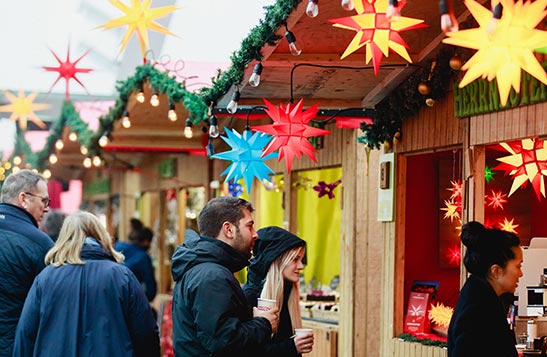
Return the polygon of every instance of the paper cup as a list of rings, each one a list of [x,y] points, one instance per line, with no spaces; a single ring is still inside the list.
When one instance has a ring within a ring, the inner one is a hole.
[[[295,331],[295,336],[302,336],[313,335],[313,330],[310,328],[296,328]]]
[[[276,300],[258,298],[258,302],[257,307],[259,310],[263,310],[266,311],[270,310],[276,306]]]

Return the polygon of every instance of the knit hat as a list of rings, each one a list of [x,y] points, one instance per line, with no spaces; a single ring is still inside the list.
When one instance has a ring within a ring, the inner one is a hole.
[[[270,266],[275,259],[288,250],[296,247],[305,246],[306,242],[297,236],[286,230],[275,226],[271,226],[257,230],[258,238],[255,242],[253,249],[254,257],[251,259],[249,269],[255,272],[261,278],[265,278]]]

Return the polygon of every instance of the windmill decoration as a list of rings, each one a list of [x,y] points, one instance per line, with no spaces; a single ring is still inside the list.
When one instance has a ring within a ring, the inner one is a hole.
[[[5,95],[10,102],[10,104],[0,106],[0,112],[10,112],[12,113],[9,119],[13,121],[18,120],[19,122],[19,126],[23,131],[27,129],[27,122],[29,119],[39,127],[41,128],[45,128],[45,123],[33,112],[50,108],[50,104],[33,103],[38,93],[32,93],[27,96],[26,97],[23,91],[19,91],[18,96],[16,96],[9,91],[5,91]]]
[[[232,161],[232,164],[220,175],[226,175],[226,181],[230,181],[237,182],[240,178],[244,179],[245,184],[248,194],[251,190],[254,176],[260,181],[269,180],[269,175],[275,173],[264,162],[265,160],[272,159],[277,157],[277,153],[272,153],[262,156],[264,146],[268,144],[272,137],[262,133],[253,133],[248,128],[241,135],[234,129],[226,129],[227,137],[221,137],[233,150],[216,154],[210,157],[213,158]]]
[[[58,67],[54,67],[42,66],[46,71],[57,72],[58,76],[48,92],[49,93],[62,77],[64,79],[66,84],[65,91],[65,97],[66,101],[70,101],[69,90],[69,86],[70,78],[74,80],[83,88],[87,91],[87,89],[82,83],[76,76],[79,73],[88,73],[93,70],[89,68],[78,68],[77,65],[80,60],[88,54],[90,50],[87,51],[75,61],[71,62],[70,57],[70,46],[67,51],[66,60],[63,62],[56,53],[51,50],[51,52],[57,61],[59,65]]]
[[[148,29],[169,35],[177,36],[161,25],[154,20],[168,15],[179,8],[173,5],[155,8],[150,8],[152,0],[130,0],[130,7],[119,0],[109,0],[111,4],[121,10],[125,15],[109,21],[98,28],[110,29],[118,27],[128,26],[122,41],[118,56],[122,53],[133,34],[136,32],[141,50],[141,54],[144,60],[146,52],[149,48]]]
[[[491,81],[496,77],[501,104],[505,107],[512,87],[518,94],[520,90],[521,68],[543,83],[547,85],[547,75],[539,62],[533,54],[534,49],[544,46],[547,41],[547,31],[540,30],[535,28],[544,18],[547,13],[545,9],[547,0],[527,1],[502,0],[503,11],[500,19],[494,22],[495,26],[492,25],[492,11],[484,7],[474,0],[465,0],[465,4],[478,23],[480,27],[471,29],[447,33],[448,38],[443,39],[444,43],[478,50],[463,66],[461,70],[468,70],[459,85],[460,89],[480,77]]]
[[[285,158],[287,173],[291,171],[292,162],[295,157],[299,158],[303,154],[307,156],[315,162],[317,162],[315,155],[316,150],[308,140],[309,137],[326,135],[331,132],[323,129],[313,127],[308,124],[318,111],[318,103],[302,112],[303,100],[301,100],[295,105],[289,104],[285,105],[281,103],[278,108],[264,98],[267,109],[266,112],[274,122],[273,124],[253,126],[253,130],[269,134],[274,136],[273,140],[270,142],[264,151],[263,156],[266,156],[276,151],[279,151],[279,160]]]
[[[328,20],[336,27],[357,32],[341,57],[343,59],[364,46],[366,50],[366,62],[367,64],[372,60],[376,76],[378,74],[381,63],[382,56],[388,57],[390,50],[398,54],[407,61],[411,63],[412,61],[407,51],[408,45],[401,36],[400,32],[426,27],[423,20],[400,16],[396,20],[390,17],[388,13],[389,5],[389,0],[378,0],[374,1],[364,0],[354,0],[353,2],[357,15],[348,17],[338,18]],[[397,9],[400,11],[407,1],[398,1]]]

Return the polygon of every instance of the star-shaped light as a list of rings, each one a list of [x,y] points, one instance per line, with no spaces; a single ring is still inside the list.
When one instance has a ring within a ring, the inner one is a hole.
[[[460,264],[461,252],[459,245],[455,245],[453,248],[449,248],[448,250],[447,257],[449,259],[449,263],[450,265],[455,264],[453,265],[458,265]]]
[[[265,156],[275,151],[279,150],[279,160],[285,158],[287,172],[290,172],[292,163],[294,157],[300,158],[302,153],[317,163],[315,155],[316,150],[308,140],[308,137],[326,135],[330,133],[326,130],[309,126],[308,124],[318,111],[318,103],[302,112],[303,100],[301,100],[295,105],[289,104],[286,106],[282,103],[278,108],[264,98],[264,101],[267,107],[266,112],[274,122],[273,124],[254,126],[251,129],[273,135],[274,139],[269,144],[266,148],[263,155]]]
[[[336,27],[357,32],[354,37],[342,55],[341,60],[364,46],[366,50],[366,63],[368,64],[372,58],[375,73],[377,76],[381,63],[382,55],[388,57],[390,50],[398,54],[408,62],[412,61],[407,51],[408,45],[399,34],[399,32],[426,27],[423,20],[405,17],[401,16],[397,21],[391,21],[385,16],[389,5],[388,0],[377,0],[371,3],[367,0],[354,0],[356,15],[348,17],[338,18],[328,20]],[[398,9],[402,8],[406,1],[399,1]]]
[[[478,50],[472,58],[463,65],[462,70],[468,70],[459,85],[460,89],[481,76],[491,82],[496,77],[500,98],[502,105],[506,105],[511,87],[518,93],[520,89],[521,68],[543,83],[547,85],[547,76],[543,68],[533,53],[534,49],[543,46],[547,43],[547,31],[536,29],[547,13],[545,9],[547,0],[527,1],[527,2],[508,0],[501,1],[503,8],[502,16],[493,32],[488,27],[492,18],[492,12],[473,0],[465,0],[465,4],[480,26],[477,28],[446,33],[449,38],[443,39],[444,43]]]
[[[446,211],[443,218],[447,219],[449,218],[451,222],[455,219],[460,219],[459,208],[458,204],[451,200],[444,200],[445,208],[441,208],[442,211]]]
[[[123,51],[134,32],[136,33],[140,44],[142,57],[145,58],[145,53],[149,48],[148,29],[165,34],[176,36],[166,28],[153,20],[161,18],[178,9],[178,7],[174,5],[155,8],[151,9],[151,0],[131,0],[131,5],[128,6],[119,0],[109,0],[110,3],[125,13],[125,15],[109,21],[99,27],[101,28],[110,29],[127,25],[128,27],[122,40],[122,44],[118,54],[118,57]]]
[[[213,158],[232,161],[232,164],[220,175],[226,175],[226,181],[232,180],[236,182],[243,177],[248,194],[250,193],[253,180],[254,176],[260,181],[269,179],[269,174],[275,173],[263,161],[277,157],[277,153],[271,153],[262,157],[264,147],[271,140],[271,136],[261,133],[253,133],[249,130],[244,130],[243,134],[239,134],[235,129],[226,129],[227,137],[221,137],[233,150],[216,154],[210,157]]]
[[[525,185],[530,181],[539,200],[546,195],[545,188],[545,176],[547,176],[547,148],[544,140],[534,139],[525,139],[517,142],[505,143],[499,143],[503,148],[511,154],[511,155],[496,159],[502,163],[495,167],[494,170],[504,170],[506,174],[510,174],[513,178],[513,183],[509,195],[510,196],[521,186]]]
[[[486,195],[486,200],[487,206],[489,206],[493,208],[494,209],[498,209],[498,208],[502,210],[504,209],[503,204],[509,202],[504,198],[508,196],[500,191],[496,192],[493,190],[491,190],[492,195]]]
[[[488,183],[492,180],[494,179],[494,174],[495,174],[490,167],[486,166],[485,167],[484,175],[485,177],[485,181]]]
[[[443,327],[447,328],[448,327],[454,311],[454,309],[441,303],[437,303],[436,305],[431,304],[429,312],[429,317],[432,322],[437,325]]]
[[[318,185],[317,185],[313,187],[315,191],[318,191],[318,197],[320,198],[325,195],[327,195],[329,199],[333,199],[335,197],[334,192],[334,191],[338,185],[340,185],[342,181],[340,179],[332,183],[328,184],[323,181],[318,182]]]
[[[511,219],[510,221],[506,218],[504,218],[504,221],[499,223],[500,229],[505,231],[517,234],[517,232],[515,229],[519,226],[518,224],[514,224],[514,219]]]
[[[58,67],[52,67],[42,66],[47,71],[58,72],[59,75],[51,87],[48,92],[49,93],[61,78],[64,78],[66,83],[65,96],[66,100],[69,101],[69,83],[70,79],[74,79],[81,86],[87,91],[85,87],[76,76],[79,73],[88,73],[93,70],[89,68],[77,68],[76,66],[81,59],[89,53],[89,50],[72,63],[70,60],[70,46],[67,51],[66,59],[64,62],[60,59],[56,53],[50,50],[53,55],[57,61],[59,65]]]
[[[35,111],[51,108],[49,104],[32,103],[36,97],[37,93],[31,93],[27,98],[22,90],[19,92],[17,97],[9,91],[5,91],[5,95],[12,104],[0,105],[0,112],[12,112],[12,113],[9,119],[13,121],[19,119],[19,126],[22,130],[26,130],[27,126],[27,119],[29,119],[41,128],[45,128],[45,125],[34,112]]]
[[[451,183],[450,181],[452,187],[447,189],[448,190],[452,192],[452,194],[450,197],[451,200],[461,200],[462,196],[462,184],[458,181],[452,181],[451,179]]]

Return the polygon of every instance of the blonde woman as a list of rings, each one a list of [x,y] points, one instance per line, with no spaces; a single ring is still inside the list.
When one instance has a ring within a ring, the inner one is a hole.
[[[251,305],[257,306],[257,298],[275,299],[280,312],[278,329],[274,333],[271,341],[261,355],[266,356],[299,356],[303,353],[311,353],[313,346],[313,334],[293,337],[295,328],[300,328],[302,324],[299,303],[299,285],[300,271],[304,268],[303,261],[305,250],[305,241],[284,229],[272,226],[257,230],[258,238],[255,242],[253,249],[254,256],[251,260],[248,272],[248,280],[243,289]]]
[[[133,273],[123,265],[124,256],[113,249],[112,239],[96,217],[89,213],[80,211],[72,214],[65,219],[57,241],[45,257],[46,268],[36,277],[24,305],[21,318],[17,327],[13,356],[159,356],[159,343],[158,330],[148,300]]]

